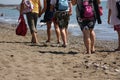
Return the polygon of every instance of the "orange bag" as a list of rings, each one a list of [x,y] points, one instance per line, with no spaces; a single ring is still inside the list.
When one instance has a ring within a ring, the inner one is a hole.
[[[27,26],[25,22],[24,16],[22,15],[20,15],[18,20],[19,22],[19,23],[16,29],[16,35],[25,36],[27,32]]]

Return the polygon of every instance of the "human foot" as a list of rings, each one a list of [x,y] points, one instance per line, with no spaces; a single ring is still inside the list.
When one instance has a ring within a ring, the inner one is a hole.
[[[96,51],[95,50],[91,50],[91,53],[95,53]]]
[[[63,44],[62,47],[66,48],[67,46],[67,44]]]

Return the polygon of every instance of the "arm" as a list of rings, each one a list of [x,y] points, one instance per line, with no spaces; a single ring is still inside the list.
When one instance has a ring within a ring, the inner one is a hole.
[[[21,15],[24,7],[23,6],[23,0],[22,0],[20,4],[20,13]]]
[[[111,9],[109,9],[108,12],[108,24],[110,24],[110,19],[111,13]]]
[[[39,8],[38,6],[39,10],[39,18],[41,15],[40,16],[41,13],[41,8],[42,10],[41,3],[39,0],[38,4]]]
[[[98,0],[93,0],[94,10],[95,10],[95,14],[98,24],[101,24],[102,23],[99,11],[99,7]]]
[[[70,0],[69,5],[69,15],[72,15],[72,2]]]
[[[47,0],[44,0],[44,7],[41,12],[41,15],[46,11],[47,7]]]

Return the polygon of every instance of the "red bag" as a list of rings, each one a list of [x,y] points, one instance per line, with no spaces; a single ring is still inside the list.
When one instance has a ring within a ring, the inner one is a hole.
[[[19,23],[16,29],[16,35],[25,36],[27,32],[27,26],[25,22],[24,16],[22,15],[20,15],[18,20],[19,22]]]
[[[102,6],[99,6],[100,17],[101,16],[103,15],[103,10]]]

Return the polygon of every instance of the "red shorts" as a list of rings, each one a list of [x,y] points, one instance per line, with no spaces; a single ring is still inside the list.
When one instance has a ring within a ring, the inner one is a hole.
[[[120,24],[118,25],[114,25],[114,30],[116,31],[120,31]]]

